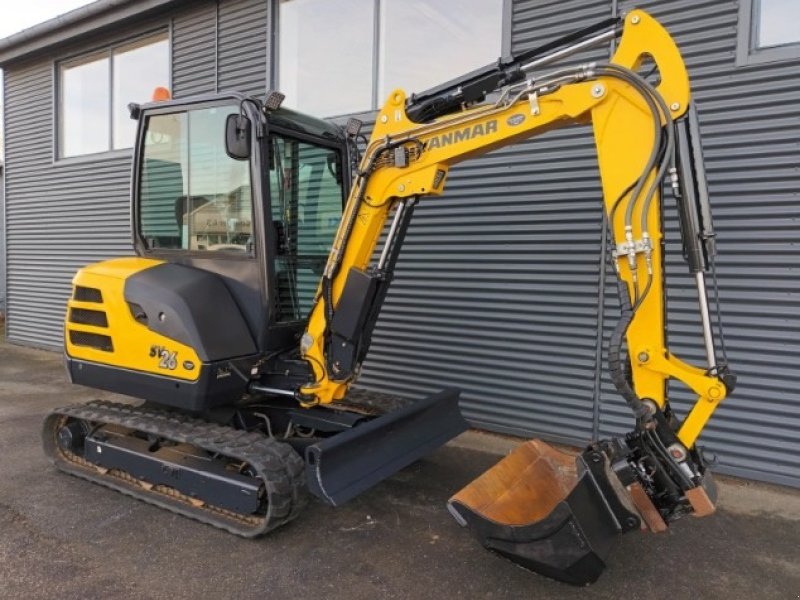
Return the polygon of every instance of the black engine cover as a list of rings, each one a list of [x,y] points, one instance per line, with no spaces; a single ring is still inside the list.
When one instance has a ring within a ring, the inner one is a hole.
[[[224,360],[256,354],[257,350],[254,340],[240,309],[220,277],[207,271],[173,263],[165,263],[139,272],[126,280],[124,294],[138,321],[153,331],[192,347],[204,363]]]

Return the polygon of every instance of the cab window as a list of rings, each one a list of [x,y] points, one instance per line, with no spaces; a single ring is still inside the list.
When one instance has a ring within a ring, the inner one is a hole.
[[[185,112],[153,115],[147,118],[143,152],[140,163],[141,175],[139,190],[139,234],[149,250],[180,250],[198,252],[219,252],[241,254],[253,254],[253,212],[249,161],[232,160],[225,152],[225,119],[230,114],[239,112],[236,108],[224,106],[198,109]]]
[[[316,145],[273,134],[270,140],[270,192],[273,226],[277,249],[275,261],[278,303],[278,321],[291,321],[305,319],[310,309],[340,221],[343,206],[342,165],[340,152],[331,148]]]

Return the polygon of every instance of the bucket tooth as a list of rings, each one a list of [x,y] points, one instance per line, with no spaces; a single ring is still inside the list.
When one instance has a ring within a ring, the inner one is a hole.
[[[539,440],[532,440],[522,445],[451,498],[447,507],[460,525],[467,527],[483,546],[526,568],[557,580],[576,585],[585,585],[596,581],[605,568],[605,559],[619,533],[640,527],[641,522],[619,480],[613,475],[607,456],[602,452],[588,451],[576,458],[556,450]]]

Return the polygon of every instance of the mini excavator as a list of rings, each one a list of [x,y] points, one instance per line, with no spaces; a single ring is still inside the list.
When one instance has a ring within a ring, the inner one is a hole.
[[[368,143],[353,118],[344,127],[283,108],[280,92],[259,97],[228,93],[173,100],[161,89],[163,100],[129,107],[138,127],[132,175],[132,226],[135,255],[88,265],[75,275],[65,323],[66,366],[72,382],[141,399],[140,405],[100,401],[57,409],[48,415],[43,426],[43,448],[58,469],[244,537],[256,537],[297,518],[311,493],[333,506],[343,503],[447,442],[468,427],[458,408],[458,390],[446,389],[417,401],[354,388],[417,203],[443,194],[451,165],[560,127],[589,123],[594,130],[613,265],[617,274],[622,313],[608,346],[608,365],[613,383],[633,413],[633,430],[624,437],[594,442],[573,458],[538,440],[528,441],[450,499],[448,509],[486,548],[527,568],[567,583],[588,584],[600,576],[613,541],[621,533],[645,528],[658,532],[683,515],[704,516],[714,512],[715,492],[707,461],[696,443],[713,412],[736,384],[723,353],[718,361],[705,275],[713,272],[715,245],[696,113],[683,60],[669,33],[645,12],[635,10],[516,56],[508,57],[416,96],[394,90],[379,113]],[[676,199],[685,260],[697,287],[707,364],[699,368],[681,360],[666,348],[662,187],[666,181]],[[681,381],[698,396],[693,408],[680,420],[667,401],[667,380]],[[573,54],[616,41],[611,61],[574,65]],[[645,60],[654,65],[659,81],[641,74]]]

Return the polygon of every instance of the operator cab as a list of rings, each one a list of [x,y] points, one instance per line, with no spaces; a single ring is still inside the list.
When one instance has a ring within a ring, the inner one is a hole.
[[[131,106],[131,115],[139,120],[132,189],[134,243],[137,255],[199,269],[219,275],[238,306],[260,353],[297,347],[338,225],[350,185],[348,141],[344,131],[334,124],[282,108],[266,111],[258,99],[230,93]]]

